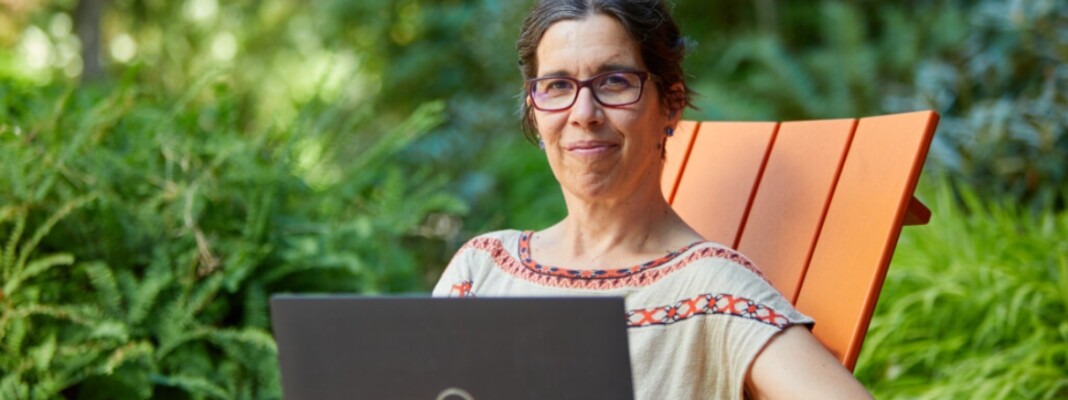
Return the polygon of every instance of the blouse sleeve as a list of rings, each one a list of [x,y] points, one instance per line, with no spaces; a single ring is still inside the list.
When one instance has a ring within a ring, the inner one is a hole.
[[[778,333],[793,325],[801,325],[811,329],[814,323],[813,319],[801,313],[758,273],[754,274],[737,267],[732,284],[739,294],[747,298],[734,307],[745,318],[733,318],[731,322],[733,327],[725,332],[724,343],[727,347],[735,350],[726,354],[727,359],[723,360],[728,365],[732,366],[729,375],[730,386],[736,389],[731,396],[741,396],[744,390],[745,378],[756,357]]]
[[[469,245],[465,245],[455,253],[452,259],[443,272],[432,292],[432,296],[437,297],[467,297],[471,296],[472,279],[471,278],[471,253],[469,250]]]

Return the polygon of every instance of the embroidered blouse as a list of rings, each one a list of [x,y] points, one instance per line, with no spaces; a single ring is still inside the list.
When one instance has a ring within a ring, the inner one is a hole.
[[[580,270],[539,264],[530,253],[531,232],[508,230],[482,235],[471,240],[458,250],[433,291],[435,296],[619,296],[625,299],[635,399],[744,399],[745,376],[754,358],[775,334],[794,324],[812,325],[812,319],[798,312],[760,273],[748,259],[736,251],[712,242],[698,242],[669,253],[662,257],[639,265],[618,269]]]

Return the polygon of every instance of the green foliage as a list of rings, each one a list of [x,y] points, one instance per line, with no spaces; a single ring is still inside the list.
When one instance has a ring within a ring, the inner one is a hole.
[[[688,63],[699,94],[697,119],[751,119],[780,120],[851,117],[928,109],[938,110],[942,117],[932,150],[931,167],[970,183],[981,195],[1016,199],[1038,209],[1051,205],[1064,210],[1068,200],[1062,189],[1068,185],[1068,94],[1068,33],[1061,28],[1068,23],[1068,2],[1012,2],[987,0],[972,2],[953,1],[900,3],[894,2],[759,2],[752,11],[742,7],[709,17],[703,5],[680,3],[683,27],[699,42]],[[687,20],[690,14],[713,23]]]
[[[507,227],[537,229],[554,222],[566,211],[543,154],[520,138],[516,94],[522,85],[514,63],[517,26],[530,1],[337,0],[190,1],[118,0],[105,2],[103,56],[111,82],[77,86],[76,1],[0,3],[0,263],[2,267],[0,333],[0,398],[270,398],[279,396],[267,309],[269,294],[281,291],[376,292],[425,291],[459,243],[477,233]],[[1064,349],[1064,248],[1049,237],[1065,236],[1063,214],[1068,176],[1066,21],[1065,2],[937,1],[746,2],[677,0],[676,16],[695,44],[685,65],[700,96],[687,119],[772,120],[848,117],[931,108],[943,115],[928,166],[962,184],[957,204],[941,191],[931,226],[906,229],[857,373],[882,397],[1065,397]],[[31,68],[28,57],[47,64]]]
[[[964,205],[957,204],[949,183],[942,182],[933,196],[932,209],[937,210],[928,226],[906,228],[900,241],[858,363],[857,375],[878,398],[917,398],[1052,399],[1068,397],[1068,241],[1068,213],[1048,210],[1035,214],[1017,204],[990,202],[964,186],[955,191],[964,195]]]
[[[1068,186],[1068,135],[1066,131],[1068,36],[1061,28],[1068,20],[1068,6],[1063,2],[1006,2],[997,0],[920,2],[834,1],[808,2],[674,1],[679,23],[695,43],[687,63],[700,108],[687,119],[772,120],[849,117],[932,108],[943,115],[930,164],[971,182],[984,195],[1009,196],[1041,208],[1045,203],[1065,207],[1064,196],[1054,188]],[[107,3],[105,43],[134,43],[128,59],[105,53],[112,75],[132,74],[137,84],[179,93],[203,75],[221,71],[233,77],[242,94],[233,100],[241,106],[241,127],[256,131],[290,123],[299,112],[295,104],[346,99],[377,104],[373,125],[381,130],[401,122],[416,105],[446,97],[448,118],[433,135],[415,142],[404,153],[424,165],[429,163],[467,181],[493,180],[488,186],[500,186],[511,179],[485,165],[495,151],[519,152],[522,147],[514,96],[522,86],[514,64],[516,28],[530,1],[332,0],[301,2],[282,0],[251,2],[122,0]],[[10,8],[1,13],[0,43],[13,52],[0,57],[0,75],[31,83],[46,75],[58,81],[73,69],[75,1],[60,1]],[[45,49],[50,68],[38,71],[15,62],[30,47]],[[481,227],[501,218],[475,216],[474,226]],[[480,193],[459,193],[467,199]]]
[[[925,103],[943,112],[934,158],[940,165],[977,189],[980,195],[1006,197],[1026,203],[1035,210],[1051,206],[1062,210],[1068,205],[1068,162],[1068,84],[1068,32],[1062,28],[1068,24],[1068,2],[1027,2],[1013,3],[986,1],[973,8],[967,16],[971,26],[962,42],[917,65],[915,83],[918,95],[927,97]]]
[[[15,95],[0,101],[0,151],[6,158],[0,169],[0,215],[2,291],[0,295],[0,398],[151,398],[278,398],[279,392],[275,345],[268,329],[267,298],[278,291],[408,292],[428,290],[428,274],[443,264],[444,242],[424,227],[430,214],[456,215],[465,209],[457,200],[441,191],[445,178],[429,168],[409,170],[390,162],[398,153],[442,121],[442,103],[427,103],[384,133],[369,129],[374,110],[337,104],[305,103],[292,124],[255,133],[241,130],[239,92],[220,75],[208,75],[179,96],[152,94],[132,84],[70,91],[49,87],[40,90],[5,81],[0,88]]]

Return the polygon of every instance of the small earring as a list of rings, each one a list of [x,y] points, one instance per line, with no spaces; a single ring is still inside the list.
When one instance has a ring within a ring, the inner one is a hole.
[[[539,140],[538,144],[540,149],[544,150],[545,146],[545,144],[543,140]]]
[[[674,129],[669,127],[665,129],[664,133],[669,137],[673,136],[674,132]]]

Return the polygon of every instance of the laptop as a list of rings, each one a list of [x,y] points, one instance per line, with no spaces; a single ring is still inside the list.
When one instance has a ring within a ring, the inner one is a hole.
[[[325,295],[274,295],[270,301],[272,325],[278,348],[284,399],[413,399],[446,400],[530,399],[633,399],[633,393],[623,299],[602,297],[562,298],[478,298],[372,297]]]

